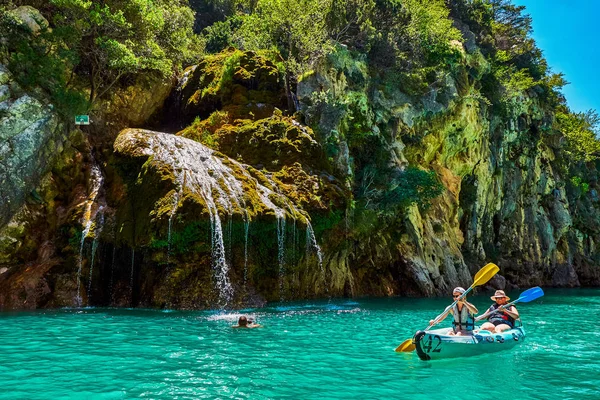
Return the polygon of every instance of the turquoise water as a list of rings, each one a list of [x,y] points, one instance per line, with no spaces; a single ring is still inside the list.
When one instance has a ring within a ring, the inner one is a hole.
[[[240,313],[101,309],[63,310],[0,314],[0,399],[113,399],[136,398],[162,399],[237,398],[268,399],[375,399],[390,398],[435,399],[515,398],[524,399],[581,399],[600,398],[600,334],[594,329],[599,320],[600,290],[549,291],[542,299],[519,307],[528,336],[520,346],[510,351],[470,358],[423,362],[415,354],[395,353],[394,348],[437,315],[452,299],[335,300],[315,302],[274,304],[268,308],[244,310],[245,314],[255,317],[265,328],[246,330],[230,329]],[[471,298],[481,311],[492,303],[484,296]]]

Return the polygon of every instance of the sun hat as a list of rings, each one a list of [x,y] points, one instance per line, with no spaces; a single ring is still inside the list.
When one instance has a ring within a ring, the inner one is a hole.
[[[503,290],[496,290],[496,291],[493,297],[492,295],[491,298],[492,300],[496,300],[496,298],[506,298],[507,300],[511,300],[510,299],[505,293]]]

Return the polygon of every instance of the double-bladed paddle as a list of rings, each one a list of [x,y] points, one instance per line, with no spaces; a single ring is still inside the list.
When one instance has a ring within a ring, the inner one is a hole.
[[[493,263],[489,263],[479,270],[475,276],[473,284],[456,300],[452,304],[449,308],[453,307],[475,287],[482,285],[486,283],[499,271],[499,267]],[[399,345],[395,350],[397,352],[411,352],[415,350],[415,346],[412,338],[406,340]],[[439,315],[434,321],[434,322],[425,329],[427,331],[441,320]]]
[[[479,321],[486,318],[490,315],[510,307],[515,304],[519,302],[529,302],[543,296],[544,294],[543,290],[539,287],[534,287],[522,292],[519,298],[511,302],[501,306],[495,310],[488,312],[477,317],[475,321]]]

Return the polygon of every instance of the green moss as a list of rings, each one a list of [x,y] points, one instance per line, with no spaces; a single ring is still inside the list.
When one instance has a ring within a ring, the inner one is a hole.
[[[80,247],[83,234],[83,231],[74,229],[75,228],[70,228],[72,229],[69,229],[68,241],[69,245],[72,249],[77,249]]]
[[[329,53],[327,57],[329,61],[336,70],[343,72],[356,84],[361,84],[367,79],[369,75],[368,71],[367,58],[366,54],[348,50],[347,47],[338,45],[334,52]]]
[[[298,82],[304,81],[303,80],[315,75],[315,71],[312,69],[310,69],[302,74],[297,78]]]
[[[249,119],[253,120],[268,117],[276,107],[281,108],[286,108],[285,91],[281,72],[277,64],[270,60],[271,54],[267,52],[258,53],[241,51],[234,48],[230,48],[218,54],[205,56],[191,75],[182,90],[185,117],[192,119],[199,115],[204,117],[215,111],[220,110],[227,113],[232,121],[239,119]]]
[[[206,61],[205,73],[215,77],[206,87],[202,89],[200,98],[204,98],[208,94],[214,94],[218,92],[233,81],[234,74],[242,73],[237,71],[240,69],[243,70],[240,66],[240,62],[243,52],[233,49],[225,53],[220,53],[216,55],[207,57]]]
[[[207,230],[211,227],[205,222],[201,222],[196,221],[187,223],[181,228],[178,223],[177,228],[172,228],[170,248],[173,255],[178,255],[185,254],[191,251],[202,252],[210,252],[211,248],[211,244],[206,242]],[[169,243],[166,237],[158,239],[154,238],[148,246],[153,249],[166,249],[169,247]]]
[[[278,170],[285,165],[291,165],[297,162],[307,165],[318,166],[323,166],[324,158],[315,140],[313,131],[309,128],[301,126],[291,118],[280,115],[276,115],[255,121],[247,120],[240,120],[232,121],[228,113],[215,112],[207,120],[198,121],[178,134],[198,141],[222,152],[228,156],[250,165],[257,165],[262,164],[267,170]],[[361,98],[361,106],[366,107],[366,99]]]
[[[326,214],[315,214],[312,219],[312,225],[316,236],[320,237],[324,232],[332,229],[339,225],[344,218],[344,211],[338,209],[336,210],[332,210]]]

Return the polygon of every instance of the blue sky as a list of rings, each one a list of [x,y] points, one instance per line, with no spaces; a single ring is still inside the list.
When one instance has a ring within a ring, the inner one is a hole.
[[[570,83],[563,90],[570,108],[577,112],[593,109],[600,110],[600,0],[513,0],[515,4],[527,6],[527,12],[533,17],[533,36],[548,62],[554,72],[563,72]]]

